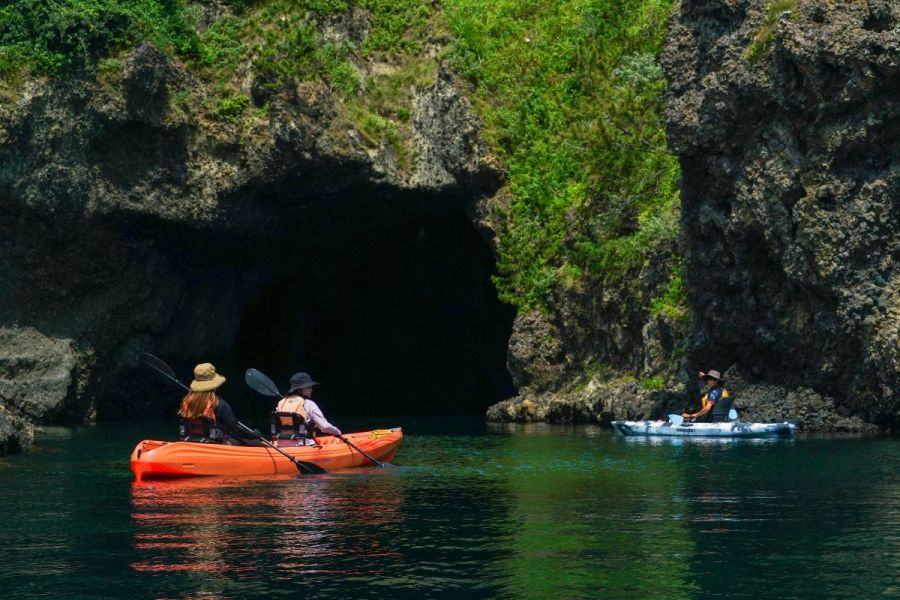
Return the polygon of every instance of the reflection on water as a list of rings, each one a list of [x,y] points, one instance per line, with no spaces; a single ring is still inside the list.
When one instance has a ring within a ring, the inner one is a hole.
[[[317,596],[413,598],[448,597],[683,598],[896,597],[900,591],[900,445],[891,438],[766,440],[649,440],[617,438],[599,427],[487,426],[477,420],[414,420],[400,423],[409,434],[397,457],[398,467],[312,477],[294,476],[133,482],[126,460],[134,441],[155,432],[106,427],[51,431],[34,453],[0,463],[0,522],[12,548],[0,563],[0,590],[12,598],[236,598]]]
[[[170,481],[136,482],[132,484],[132,518],[135,522],[134,547],[141,557],[130,566],[137,571],[157,572],[180,571],[222,573],[253,572],[258,566],[259,552],[268,553],[268,563],[274,571],[295,575],[326,572],[357,576],[374,575],[379,572],[371,558],[397,558],[398,552],[378,548],[384,532],[399,529],[403,494],[397,478],[388,472],[370,471],[361,475],[333,475],[304,478],[285,476],[263,478],[193,479]],[[340,538],[330,535],[339,530]],[[354,476],[354,482],[343,481]],[[347,564],[336,566],[335,561]]]

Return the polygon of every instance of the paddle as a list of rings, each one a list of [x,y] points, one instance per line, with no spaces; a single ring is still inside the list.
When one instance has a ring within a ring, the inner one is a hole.
[[[170,367],[163,361],[157,357],[148,353],[144,353],[138,358],[141,365],[152,372],[190,392],[190,388],[178,379]],[[319,474],[324,474],[328,471],[313,463],[299,460],[270,443],[260,434],[259,440],[265,445],[275,450],[283,455],[294,463],[300,473]],[[242,423],[237,423],[249,431],[253,431]]]
[[[682,425],[684,421],[684,417],[680,415],[674,414],[669,414],[667,419],[671,422],[676,426]],[[727,417],[731,420],[736,420],[738,417],[738,412],[734,409],[730,409]]]
[[[256,369],[250,367],[245,374],[245,381],[247,385],[260,394],[272,397],[284,398],[273,381],[264,374]],[[382,468],[393,465],[380,461],[358,447],[341,434],[335,435],[349,446],[354,449],[367,458],[373,463]]]

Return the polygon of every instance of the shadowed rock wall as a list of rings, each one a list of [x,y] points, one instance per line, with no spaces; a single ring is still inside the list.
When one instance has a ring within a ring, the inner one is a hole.
[[[667,119],[670,140],[683,167],[682,214],[685,282],[693,314],[688,363],[725,367],[734,364],[752,381],[801,388],[834,398],[837,413],[896,428],[900,421],[897,390],[900,380],[900,94],[900,5],[893,1],[843,2],[799,0],[791,11],[768,15],[765,0],[683,0],[674,12],[663,60],[669,82]]]

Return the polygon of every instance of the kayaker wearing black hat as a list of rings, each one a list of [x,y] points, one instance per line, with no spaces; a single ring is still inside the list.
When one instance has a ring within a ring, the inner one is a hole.
[[[314,380],[306,372],[298,372],[290,378],[290,388],[285,397],[277,404],[276,411],[280,413],[294,413],[301,416],[304,421],[308,437],[312,437],[316,429],[326,434],[341,435],[341,431],[326,420],[321,410],[311,398],[315,386],[320,384]]]
[[[725,387],[720,372],[716,370],[710,370],[705,373],[701,371],[698,376],[706,381],[707,390],[701,399],[701,410],[695,413],[683,413],[682,416],[687,420],[695,422],[728,422],[728,414],[732,407],[733,400]]]
[[[194,370],[194,379],[190,385],[190,391],[183,399],[177,415],[181,416],[180,437],[186,441],[196,441],[225,443],[255,446],[261,445],[259,441],[260,431],[250,429],[238,422],[229,404],[217,394],[216,390],[224,384],[226,380],[224,376],[217,374],[214,365],[206,362],[196,366]]]

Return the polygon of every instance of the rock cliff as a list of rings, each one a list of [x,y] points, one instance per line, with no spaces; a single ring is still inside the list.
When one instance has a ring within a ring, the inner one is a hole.
[[[410,89],[410,139],[405,158],[387,141],[367,142],[342,111],[341,101],[322,83],[303,80],[267,99],[266,108],[240,121],[216,120],[200,108],[209,85],[146,42],[127,52],[121,69],[106,73],[84,70],[26,84],[15,99],[0,104],[0,404],[13,415],[37,422],[85,422],[100,418],[171,414],[177,395],[136,370],[138,353],[148,350],[172,360],[185,379],[194,360],[233,355],[242,344],[258,354],[233,358],[236,371],[238,359],[266,360],[266,349],[280,344],[286,349],[273,362],[286,370],[303,364],[312,326],[309,314],[348,297],[343,291],[355,276],[397,280],[396,272],[365,274],[367,257],[395,244],[416,263],[441,255],[428,270],[419,263],[421,282],[399,287],[400,307],[423,302],[422,310],[446,311],[445,300],[402,297],[427,285],[459,283],[446,294],[469,314],[445,315],[446,328],[484,318],[483,332],[508,326],[508,310],[483,293],[490,288],[490,251],[466,213],[498,187],[500,178],[477,134],[478,122],[459,83],[446,68],[438,68],[428,83]],[[333,320],[370,320],[364,305],[379,306],[380,298],[357,292],[359,315],[345,314]],[[497,360],[484,357],[481,347],[466,350],[472,361],[503,365],[502,345]],[[443,241],[458,230],[469,228],[471,239]],[[277,309],[265,296],[292,296]],[[475,316],[471,303],[485,309]]]
[[[900,5],[890,1],[842,2],[804,0],[768,3],[761,0],[683,0],[674,10],[663,61],[669,83],[667,120],[670,142],[683,164],[682,219],[685,282],[693,319],[687,361],[694,365],[735,365],[756,385],[778,384],[784,393],[769,395],[768,400],[787,407],[787,389],[812,390],[830,399],[836,419],[852,416],[890,428],[900,424],[897,388],[900,383],[900,85]]]
[[[662,61],[667,79],[667,131],[682,168],[682,204],[661,217],[681,224],[682,239],[666,241],[615,277],[558,276],[544,310],[515,311],[499,304],[491,279],[510,204],[501,163],[484,140],[468,86],[443,61],[446,37],[431,34],[418,57],[389,62],[352,51],[339,67],[352,71],[361,88],[349,96],[323,77],[282,77],[251,51],[218,83],[181,58],[143,42],[108,64],[30,80],[0,100],[0,408],[0,452],[15,451],[31,442],[31,422],[74,422],[171,413],[177,396],[135,369],[139,353],[148,350],[170,359],[184,377],[195,358],[222,360],[232,373],[240,367],[274,365],[281,376],[320,357],[317,373],[363,403],[389,396],[389,411],[420,410],[424,389],[445,392],[428,400],[453,412],[484,407],[452,403],[515,396],[488,409],[489,420],[607,422],[614,418],[651,418],[683,407],[696,390],[689,374],[699,368],[727,369],[745,416],[764,419],[799,418],[808,430],[857,430],[900,425],[895,389],[900,371],[900,161],[900,9],[894,2],[683,0],[674,9]],[[371,27],[368,11],[352,9],[325,17],[305,14],[289,27],[314,25],[320,40],[345,48],[364,44]],[[205,2],[200,25],[206,29],[228,17],[227,6]],[[568,218],[603,221],[604,202],[588,202]],[[389,96],[390,123],[360,103]],[[668,292],[681,299],[685,289],[691,313],[663,301]],[[621,235],[638,228],[636,215],[620,219]],[[573,234],[559,244],[578,245]]]

